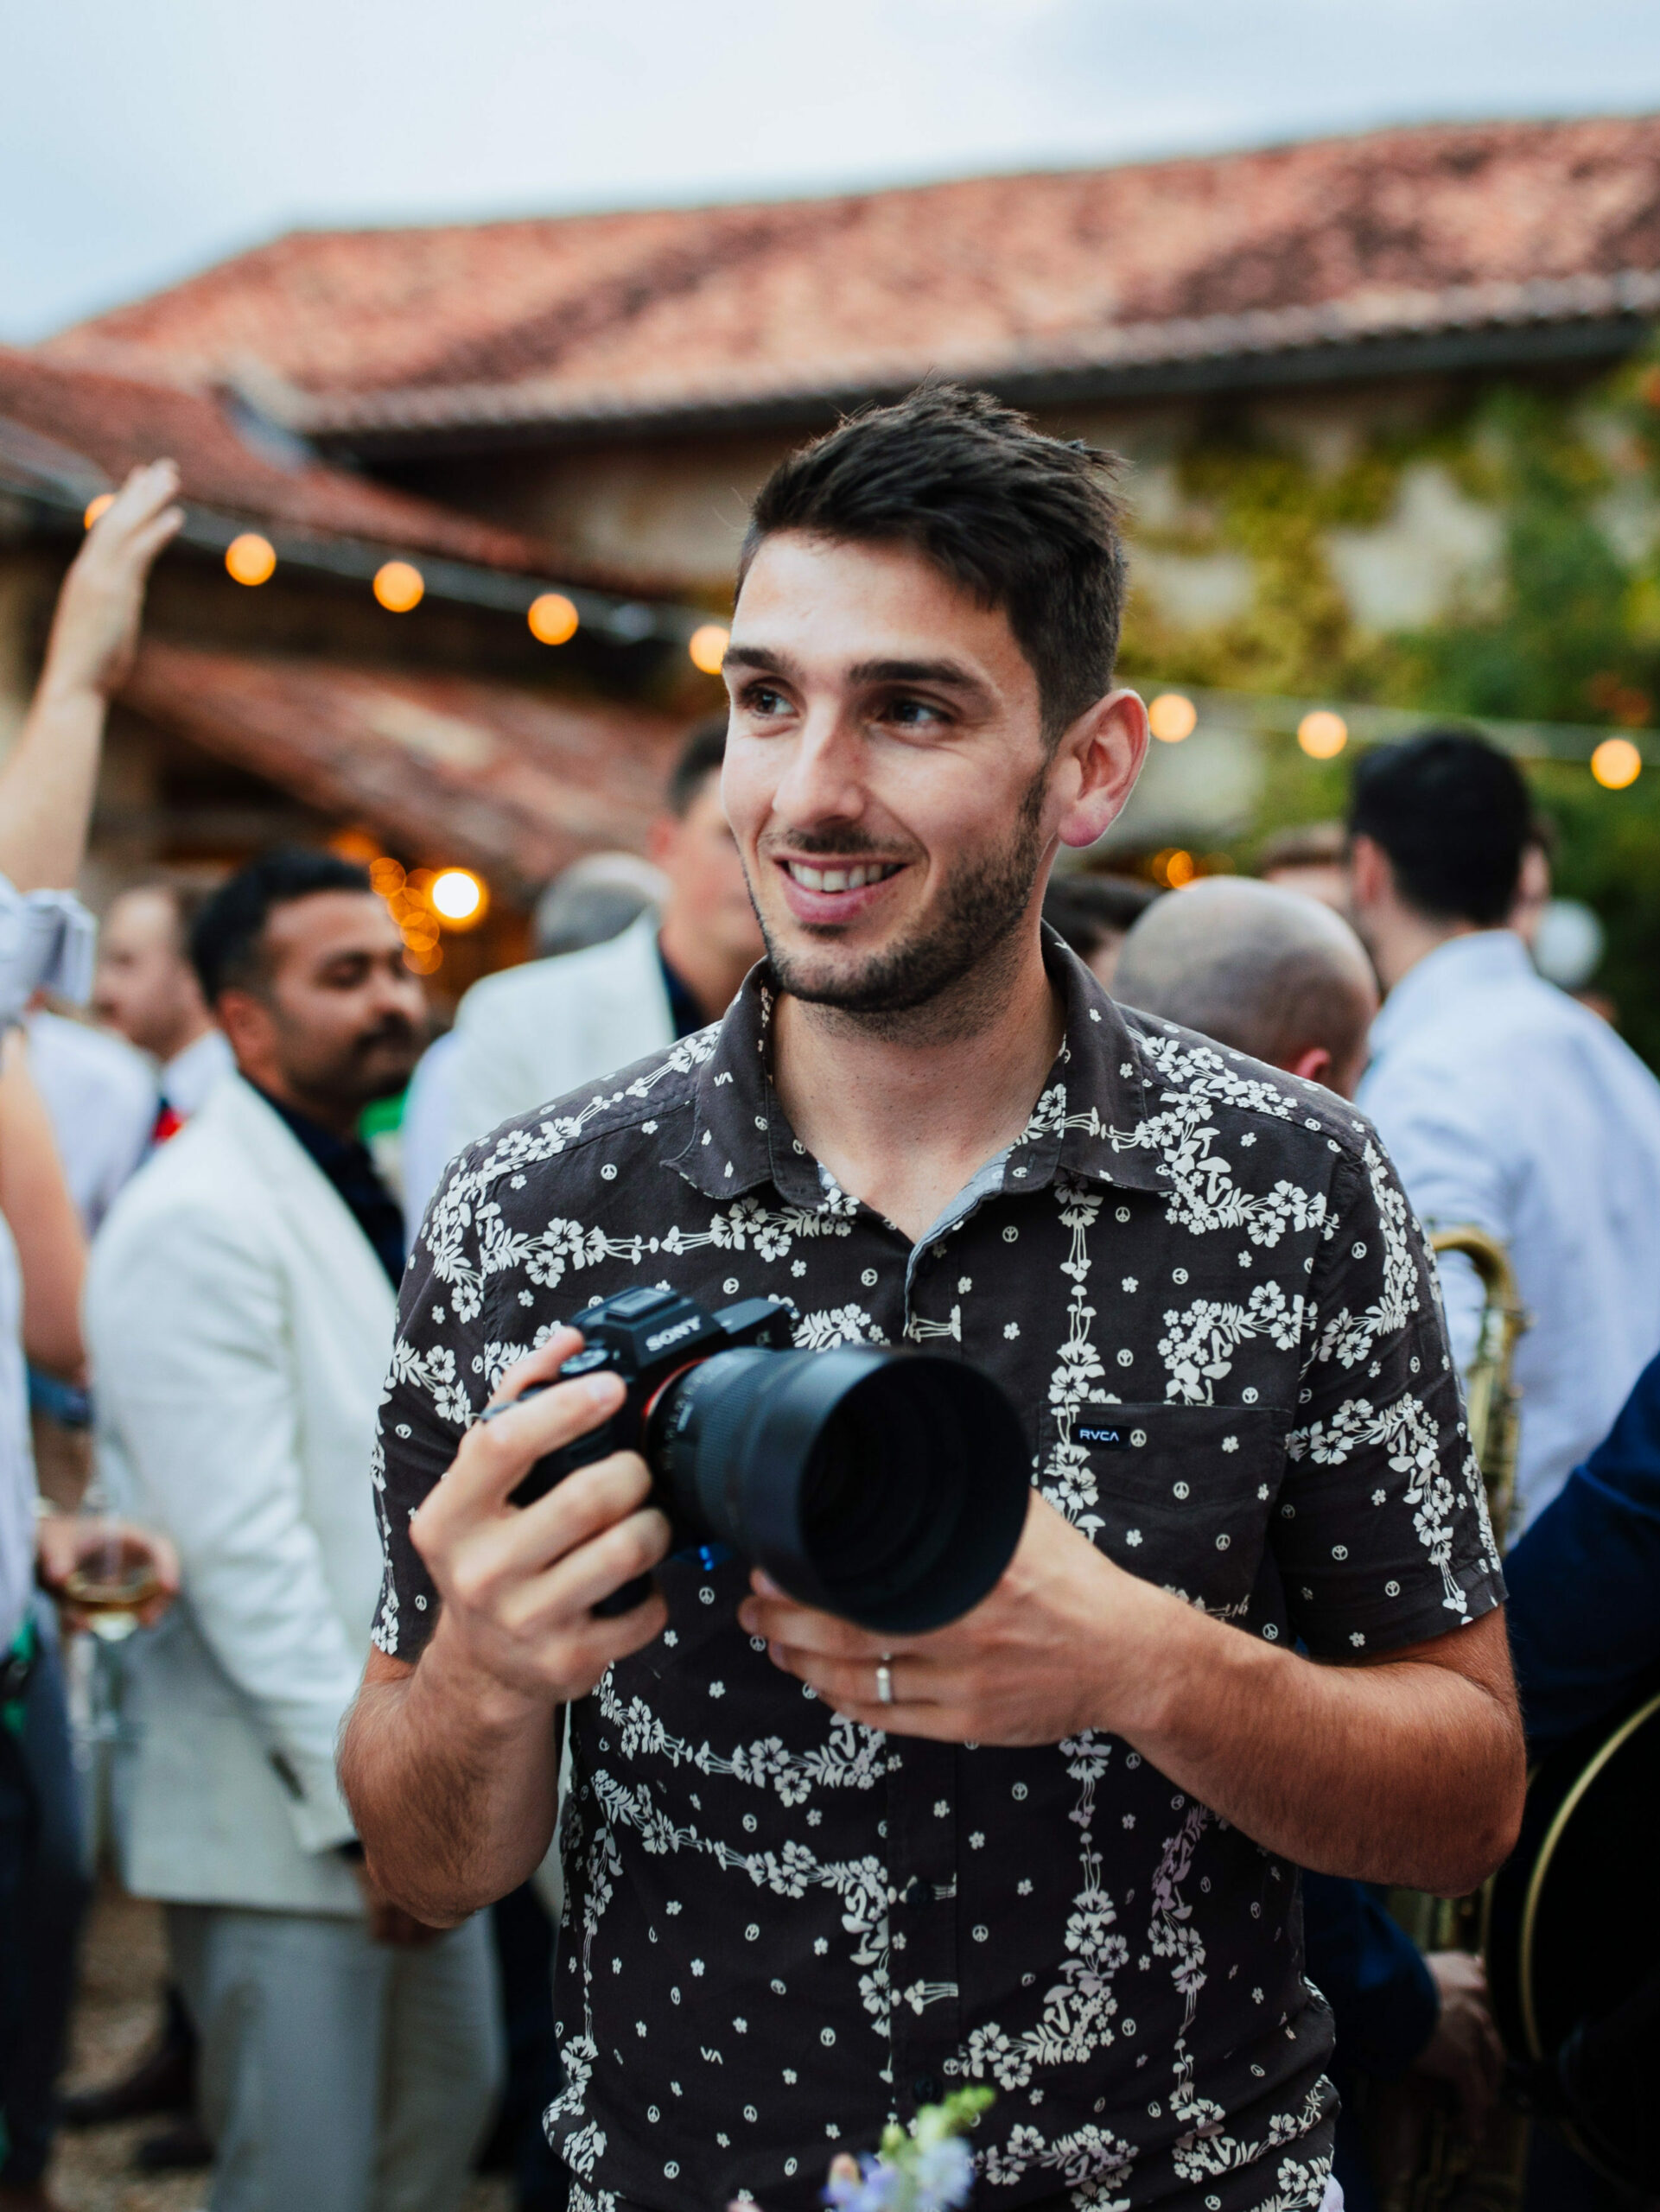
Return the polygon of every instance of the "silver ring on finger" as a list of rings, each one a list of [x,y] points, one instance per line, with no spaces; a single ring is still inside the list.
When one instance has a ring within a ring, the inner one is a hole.
[[[875,1670],[876,1692],[878,1702],[885,1706],[894,1703],[894,1693],[891,1664],[891,1654],[884,1654]]]

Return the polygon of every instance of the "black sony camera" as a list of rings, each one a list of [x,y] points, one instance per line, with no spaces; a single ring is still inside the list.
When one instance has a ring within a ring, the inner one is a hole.
[[[586,1342],[559,1370],[561,1381],[611,1368],[625,1381],[628,1395],[612,1419],[535,1464],[512,1497],[525,1506],[576,1469],[622,1448],[641,1452],[653,1474],[653,1499],[671,1521],[676,1554],[710,1564],[733,1553],[760,1566],[792,1597],[874,1630],[911,1634],[954,1621],[989,1594],[1014,1552],[1028,1508],[1029,1452],[1014,1411],[996,1382],[957,1359],[862,1344],[814,1352],[791,1348],[793,1307],[754,1298],[710,1313],[689,1297],[642,1286],[613,1296],[573,1317]],[[608,1616],[630,1610],[649,1592],[649,1578],[628,1583],[595,1610]]]

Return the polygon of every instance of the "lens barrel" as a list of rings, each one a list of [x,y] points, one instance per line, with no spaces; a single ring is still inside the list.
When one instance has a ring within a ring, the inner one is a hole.
[[[880,1347],[845,1346],[822,1352],[735,1349],[714,1354],[668,1384],[651,1414],[646,1452],[678,1522],[759,1564],[791,1596],[876,1630],[914,1634],[957,1619],[990,1592],[1016,1549],[1029,1503],[1030,1452],[1013,1408],[995,1382],[955,1358]]]

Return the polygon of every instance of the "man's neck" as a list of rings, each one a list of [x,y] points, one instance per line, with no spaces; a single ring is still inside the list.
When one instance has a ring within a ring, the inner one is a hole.
[[[983,1164],[1013,1142],[1026,1126],[1063,1039],[1061,1002],[1045,970],[1036,931],[1023,936],[1003,976],[976,980],[974,997],[878,1021],[781,996],[773,1032],[773,1080],[794,1133],[845,1191],[864,1201],[915,1242]]]
[[[211,1020],[204,1017],[181,1025],[165,1050],[158,1051],[157,1057],[164,1067],[171,1063],[211,1032],[214,1026]]]
[[[354,1103],[344,1104],[334,1099],[316,1096],[295,1086],[289,1080],[277,1072],[264,1068],[257,1071],[239,1064],[239,1071],[271,1102],[312,1122],[345,1142],[357,1138],[361,1108]]]
[[[720,1020],[742,983],[749,961],[728,955],[702,935],[671,906],[664,917],[658,940],[662,957],[674,971],[709,1021]]]
[[[1384,992],[1390,991],[1429,954],[1455,938],[1478,933],[1479,925],[1465,919],[1448,920],[1424,916],[1398,906],[1387,914],[1371,918],[1364,936]]]

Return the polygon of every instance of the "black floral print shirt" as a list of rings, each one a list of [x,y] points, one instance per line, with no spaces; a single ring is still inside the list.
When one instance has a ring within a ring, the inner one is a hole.
[[[769,985],[758,969],[722,1026],[499,1130],[460,1158],[430,1211],[406,1275],[376,1471],[388,1564],[376,1640],[390,1654],[418,1655],[436,1605],[406,1526],[507,1364],[590,1301],[645,1281],[716,1303],[766,1294],[794,1305],[800,1345],[923,1341],[993,1373],[1022,1414],[1044,1495],[1118,1563],[1255,1637],[1300,1640],[1317,1658],[1383,1651],[1453,1630],[1500,1603],[1504,1590],[1421,1236],[1368,1123],[1334,1096],[1114,1003],[1056,939],[1045,950],[1065,1007],[1065,1041],[1022,1136],[918,1244],[839,1188],[792,1135],[768,1077]],[[773,2212],[814,2205],[829,2157],[969,2080],[997,2091],[975,2139],[981,2205],[1014,2207],[1061,2195],[1098,2211],[1176,2202],[1231,2212],[1317,2206],[1331,2159],[1330,2012],[1302,1979],[1297,1872],[1186,1796],[1121,1740],[1087,1732],[1049,1749],[1009,1750],[890,1738],[837,1717],[737,1626],[745,1567],[674,1560],[661,1572],[671,1625],[576,1707],[561,1838],[568,1897],[556,1987],[565,2086],[549,2122],[584,2202],[708,2212],[746,2194]]]

